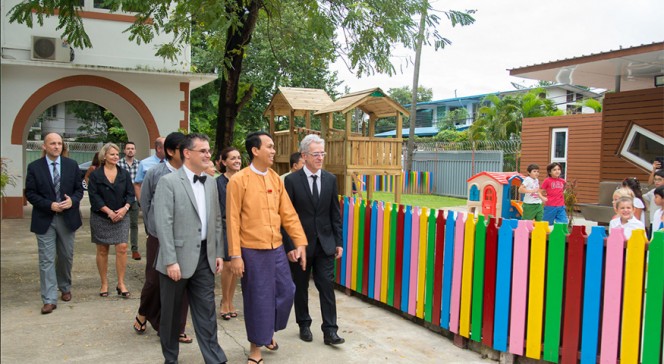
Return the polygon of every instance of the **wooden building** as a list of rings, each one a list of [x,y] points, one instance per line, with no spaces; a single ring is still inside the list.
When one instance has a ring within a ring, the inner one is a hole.
[[[320,131],[311,129],[311,119],[312,113],[333,102],[329,95],[323,90],[318,89],[283,87],[279,87],[277,92],[272,98],[263,115],[269,118],[269,130],[274,139],[276,151],[274,169],[280,174],[286,173],[290,168],[289,159],[290,155],[298,150],[300,140],[306,135],[311,133],[320,134]],[[287,117],[289,125],[287,130],[276,131],[276,117]],[[304,118],[304,123],[303,127],[296,127],[296,117]]]
[[[546,165],[552,161],[551,155],[555,152],[552,140],[563,137],[561,133],[566,134],[567,153],[565,163],[565,178],[570,181],[577,180],[577,190],[579,202],[595,202],[598,198],[598,191],[597,187],[600,176],[602,121],[602,113],[594,114],[577,114],[573,115],[524,119],[522,125],[521,168],[521,173],[527,176],[527,165],[536,164],[540,166],[540,181],[546,178]]]
[[[329,157],[325,164],[326,169],[340,177],[340,193],[350,195],[353,175],[395,175],[395,201],[400,203],[402,184],[402,126],[403,116],[409,115],[408,111],[379,88],[374,88],[345,95],[333,103],[316,112],[321,118],[321,129],[326,143],[326,147]],[[378,119],[395,116],[397,134],[395,138],[381,138],[375,136],[375,126]],[[351,133],[352,116],[356,108],[369,116],[368,128],[364,129],[361,135]],[[338,130],[333,128],[334,113],[339,113],[345,118],[345,130]],[[373,196],[373,184],[368,184],[367,189],[367,198],[371,200]]]
[[[525,174],[527,166],[531,163],[539,164],[541,180],[546,177],[545,165],[555,161],[564,163],[567,181],[577,180],[578,203],[595,203],[598,199],[599,181],[621,181],[627,177],[636,177],[646,185],[654,158],[664,156],[664,87],[657,87],[654,79],[664,71],[664,42],[657,43],[510,70],[510,74],[533,79],[572,83],[611,90],[605,94],[602,113],[525,119],[522,125],[522,143],[521,172]]]
[[[401,193],[402,157],[402,137],[401,133],[403,116],[410,114],[400,104],[392,99],[379,88],[375,88],[345,95],[335,101],[330,100],[326,105],[322,105],[325,99],[323,90],[280,88],[264,114],[270,118],[270,132],[274,135],[277,152],[275,159],[279,164],[277,172],[284,173],[283,164],[288,165],[289,155],[297,150],[299,141],[307,134],[319,134],[325,141],[327,154],[324,164],[324,168],[338,177],[339,193],[343,195],[351,195],[353,175],[396,175],[395,201],[400,201]],[[388,117],[395,117],[397,134],[395,138],[381,138],[375,136],[376,120]],[[361,133],[352,132],[352,119],[356,109],[361,110],[368,118],[368,127],[363,128]],[[275,131],[275,121],[277,116],[289,116],[289,130]],[[309,113],[312,110],[317,110],[314,115],[320,117],[320,130],[312,130]],[[333,122],[335,114],[341,114],[345,123],[344,129],[336,129]],[[297,127],[294,118],[301,115],[305,117],[305,127]],[[367,187],[367,197],[373,199],[373,187],[370,183]]]

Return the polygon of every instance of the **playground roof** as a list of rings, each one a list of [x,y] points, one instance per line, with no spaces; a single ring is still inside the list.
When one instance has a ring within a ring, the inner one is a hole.
[[[319,89],[284,87],[279,87],[277,92],[272,98],[264,113],[264,116],[270,116],[271,112],[270,110],[274,108],[274,115],[279,116],[290,116],[292,109],[295,116],[304,116],[306,112],[319,110],[325,106],[334,103],[330,97],[324,90]]]
[[[395,116],[397,111],[408,117],[409,112],[401,105],[386,94],[379,88],[373,88],[345,95],[334,102],[317,111],[314,115],[319,115],[329,113],[338,112],[345,114],[354,109],[359,108],[365,113],[379,118],[386,117]]]
[[[469,178],[466,182],[469,182],[481,176],[487,176],[491,178],[500,183],[505,185],[509,183],[509,179],[514,176],[519,176],[521,180],[525,177],[518,172],[481,172]]]

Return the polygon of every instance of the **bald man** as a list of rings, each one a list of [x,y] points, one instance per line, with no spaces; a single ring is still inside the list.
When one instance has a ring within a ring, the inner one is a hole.
[[[38,245],[41,296],[43,303],[41,314],[49,314],[57,308],[58,289],[62,292],[61,299],[66,302],[72,300],[71,285],[71,273],[73,257],[75,232],[82,224],[79,206],[83,193],[81,176],[76,161],[62,156],[63,144],[62,137],[56,133],[50,133],[45,136],[42,148],[45,152],[45,156],[29,164],[27,170],[25,192],[28,201],[33,205],[31,225],[31,231],[36,234]]]

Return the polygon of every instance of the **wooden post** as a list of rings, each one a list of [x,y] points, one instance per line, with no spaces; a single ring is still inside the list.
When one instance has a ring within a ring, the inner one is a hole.
[[[273,138],[274,138],[275,128],[275,114],[273,106],[272,108],[270,108],[269,130],[269,131]]]
[[[400,162],[402,158],[402,115],[398,110],[396,113],[397,124],[396,135],[396,139],[400,142],[397,147],[397,154]],[[395,184],[394,188],[395,192],[395,201],[398,205],[400,203],[402,191],[402,175],[400,172],[395,178]],[[400,163],[402,168],[401,161]]]
[[[369,123],[369,131],[368,136],[371,138],[373,138],[375,134],[375,126],[377,119],[377,118],[374,113],[372,113],[370,114]]]
[[[329,126],[327,121],[328,119],[328,114],[323,114],[319,116],[320,120],[321,130],[321,138],[327,140],[329,131]]]
[[[373,200],[374,186],[374,182],[375,178],[374,175],[367,175],[366,189],[367,191],[367,200]],[[376,115],[372,112],[369,116],[369,122],[368,135],[371,142],[374,138],[375,134],[375,127],[377,119]]]
[[[305,110],[305,126],[307,129],[311,129],[311,112],[307,110],[306,112]]]
[[[348,196],[352,196],[352,178],[351,173],[348,169],[348,167],[351,163],[351,144],[350,140],[351,132],[351,127],[352,115],[350,111],[345,114],[346,125],[345,128],[345,138],[344,143],[345,157],[344,155],[345,165],[344,170],[345,190],[344,194]]]
[[[289,157],[291,153],[293,153],[297,151],[298,147],[298,137],[296,133],[295,132],[295,119],[294,110],[292,109],[290,110],[289,121],[289,130],[291,138],[290,139],[290,145],[288,149],[290,154],[286,157]]]

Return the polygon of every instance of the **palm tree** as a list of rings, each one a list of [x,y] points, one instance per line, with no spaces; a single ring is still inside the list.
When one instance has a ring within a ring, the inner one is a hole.
[[[488,95],[483,101],[484,106],[480,107],[478,111],[478,118],[470,129],[470,133],[474,136],[473,140],[505,140],[520,137],[523,118],[527,118],[558,115],[562,115],[563,111],[557,109],[553,101],[540,96],[545,93],[544,89],[538,88],[529,91],[524,94],[518,94],[504,95],[502,98],[497,95]]]

